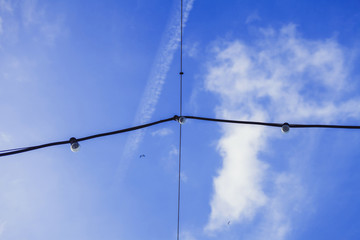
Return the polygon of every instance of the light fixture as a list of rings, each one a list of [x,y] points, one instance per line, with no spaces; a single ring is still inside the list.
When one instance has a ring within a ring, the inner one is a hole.
[[[286,121],[281,127],[281,131],[284,133],[288,133],[290,131],[290,127],[288,123]]]
[[[70,141],[69,139],[71,145],[70,147],[72,152],[78,152],[80,148],[80,144],[78,142],[76,138],[72,137],[71,139],[70,137]]]
[[[178,117],[177,121],[181,124],[184,124],[186,122],[186,118],[182,116]]]

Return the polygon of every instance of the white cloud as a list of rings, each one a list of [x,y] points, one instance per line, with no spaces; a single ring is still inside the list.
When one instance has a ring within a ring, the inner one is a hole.
[[[181,172],[180,174],[180,178],[182,182],[186,183],[188,181],[188,177],[186,173],[185,172]]]
[[[64,23],[65,19],[64,16],[58,16],[50,22],[44,23],[40,26],[40,30],[44,39],[46,44],[52,46],[53,46],[58,38],[62,36],[66,36],[68,34],[68,30],[65,28]]]
[[[0,239],[3,234],[5,230],[6,225],[6,221],[2,221],[1,223],[0,221]]]
[[[187,231],[182,231],[180,234],[180,239],[187,240],[196,240],[196,239],[192,234],[191,232]]]
[[[199,50],[199,42],[192,42],[189,44],[190,43],[185,44],[183,48],[184,48],[184,53],[188,56],[192,58],[193,58],[197,57]]]
[[[9,1],[4,0],[0,0],[0,12],[2,16],[0,16],[0,34],[1,36],[4,32],[4,15],[7,15],[12,13],[13,9]]]
[[[26,0],[21,3],[22,12],[22,20],[24,25],[27,26],[39,21],[39,17],[40,17],[37,13],[36,9],[37,7],[37,0]],[[40,14],[43,15],[43,13]]]
[[[341,121],[351,117],[359,117],[359,99],[349,99],[349,89],[345,88],[349,82],[349,68],[350,64],[348,51],[333,39],[319,40],[308,40],[300,37],[294,24],[290,24],[278,30],[270,29],[262,29],[263,37],[250,46],[240,41],[226,42],[217,42],[214,52],[215,57],[208,64],[208,73],[205,80],[206,89],[220,96],[221,103],[216,110],[217,117],[224,118],[249,120],[282,122],[287,121],[332,123],[334,120]],[[214,180],[214,192],[210,203],[211,211],[208,223],[205,228],[206,232],[211,233],[225,229],[227,221],[235,222],[250,221],[260,212],[267,212],[263,217],[262,232],[257,234],[260,239],[284,239],[292,228],[291,214],[287,211],[297,205],[305,192],[298,177],[293,173],[280,173],[272,178],[277,180],[272,193],[264,192],[265,182],[269,177],[269,166],[258,156],[267,146],[267,141],[270,137],[268,129],[258,127],[223,125],[223,134],[218,144],[218,150],[223,160],[223,164]],[[288,195],[289,186],[294,185],[295,178],[299,191],[293,196]]]
[[[253,22],[261,20],[260,16],[259,16],[257,11],[254,11],[256,12],[251,13],[246,19],[245,23],[248,24],[249,24]]]
[[[161,158],[161,165],[165,171],[166,172],[171,175],[178,176],[178,148],[174,145],[170,145],[168,150],[168,154],[164,155],[165,156]]]
[[[11,138],[10,135],[9,135],[5,133],[1,132],[0,135],[0,142],[6,143],[10,143],[11,142]]]
[[[27,33],[31,32],[32,33],[27,40],[39,42],[52,46],[56,41],[58,39],[67,35],[68,31],[64,24],[65,18],[62,13],[50,13],[47,8],[36,0],[31,0],[13,1],[0,0],[0,12],[3,13],[0,19],[0,34],[4,35],[2,41],[6,40],[13,44],[18,41],[20,41],[21,31],[26,30]]]
[[[36,68],[40,66],[38,62],[33,60],[26,56],[13,56],[9,55],[11,56],[6,56],[0,57],[0,62],[2,63],[0,66],[0,70],[1,74],[0,77],[4,80],[10,81],[25,82],[31,81],[35,79],[34,74],[34,69],[38,69]]]
[[[0,18],[0,34],[4,33],[3,32],[3,21],[1,17]]]
[[[172,156],[177,156],[179,151],[178,152],[178,148],[176,146],[172,145],[171,148],[170,152],[169,153],[170,158]]]
[[[161,128],[161,129],[154,131],[150,134],[153,136],[161,136],[161,137],[169,135],[173,133],[172,129],[168,128]]]
[[[218,176],[214,180],[214,186],[215,194],[211,201],[211,205],[212,209],[208,225],[206,227],[207,232],[225,228],[229,220],[232,222],[248,219],[252,219],[258,208],[263,206],[267,202],[267,198],[262,189],[262,183],[267,165],[256,158],[257,154],[264,145],[266,135],[260,128],[256,129],[248,127],[242,127],[224,126],[224,135],[218,144],[218,148],[223,159],[223,168],[219,171]]]
[[[0,0],[0,11],[9,12],[11,13],[13,9],[11,4],[10,1],[4,0]]]
[[[275,184],[275,188],[273,193],[271,197],[269,197],[268,206],[266,209],[264,216],[265,220],[261,224],[260,229],[264,229],[256,233],[253,238],[258,240],[265,239],[286,239],[287,234],[291,232],[292,228],[291,217],[297,214],[301,209],[308,205],[308,200],[305,199],[307,195],[304,189],[298,176],[287,173],[280,173],[274,180]]]

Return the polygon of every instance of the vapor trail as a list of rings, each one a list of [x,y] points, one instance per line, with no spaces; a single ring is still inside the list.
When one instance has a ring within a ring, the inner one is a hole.
[[[165,31],[156,57],[143,95],[140,103],[138,109],[134,122],[135,125],[144,123],[150,120],[154,112],[163,88],[163,86],[175,53],[179,46],[180,40],[180,6],[178,6],[172,15],[168,25],[167,26]],[[139,131],[130,135],[125,145],[121,160],[120,160],[117,173],[118,177],[122,177],[129,164],[129,160],[133,152],[137,149],[139,144],[143,138],[144,131]],[[183,19],[183,28],[185,28],[188,17],[193,5],[194,0],[184,0]]]

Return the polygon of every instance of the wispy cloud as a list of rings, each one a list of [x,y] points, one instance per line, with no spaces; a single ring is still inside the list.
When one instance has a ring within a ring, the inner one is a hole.
[[[292,217],[300,212],[304,207],[309,205],[308,200],[306,201],[307,193],[303,186],[299,177],[294,174],[288,173],[279,173],[274,180],[274,190],[269,199],[264,214],[264,219],[261,223],[260,229],[263,231],[258,231],[253,235],[252,239],[285,239],[293,227],[292,224]]]
[[[190,231],[182,231],[180,234],[180,238],[184,240],[196,240],[196,239],[192,234]]]
[[[69,33],[65,26],[64,22],[65,18],[64,15],[59,15],[51,16],[44,5],[40,3],[36,0],[24,0],[14,9],[20,12],[21,17],[22,21],[21,25],[26,29],[30,29],[34,31],[40,33],[32,37],[34,40],[45,44],[51,46],[53,46],[58,38],[65,36]]]
[[[136,115],[134,123],[137,124],[141,124],[150,121],[151,118],[155,110],[168,72],[176,50],[178,49],[180,40],[180,8],[178,8],[171,18],[167,26],[164,34],[149,78]],[[119,167],[119,171],[124,172],[124,164],[128,165],[128,158],[137,148],[143,137],[144,131],[138,131],[129,137],[125,146],[122,158],[121,167]],[[183,19],[183,27],[185,28],[188,17],[193,5],[194,0],[184,0]],[[118,175],[122,175],[120,172]]]
[[[6,221],[2,221],[1,223],[0,221],[0,238],[2,236],[5,230],[6,225]]]
[[[8,134],[1,132],[0,133],[0,142],[5,143],[7,143],[11,142],[11,138]]]
[[[58,38],[68,35],[68,31],[64,24],[65,20],[65,15],[57,13],[56,15],[50,14],[47,8],[36,0],[25,0],[16,2],[10,1],[0,0],[0,12],[3,14],[0,18],[0,34],[6,35],[1,39],[4,43],[4,39],[9,41],[12,44],[21,40],[19,39],[21,34],[23,33],[22,30],[26,30],[27,33],[32,31],[32,35],[28,36],[28,41],[35,41],[43,44],[53,46]]]
[[[260,16],[259,16],[257,11],[255,11],[249,15],[246,19],[245,23],[248,24],[253,23],[253,22],[261,20]]]
[[[351,99],[351,89],[345,88],[349,82],[351,59],[348,51],[334,39],[316,40],[308,40],[301,37],[292,23],[278,30],[272,29],[261,29],[262,35],[253,45],[248,45],[240,41],[224,42],[217,42],[214,52],[214,60],[210,61],[208,66],[209,70],[205,80],[206,89],[220,96],[221,103],[216,110],[216,116],[224,118],[265,121],[313,122],[330,123],[335,120],[340,121],[355,117],[359,118],[360,110],[356,106],[360,103],[360,99]],[[211,210],[208,222],[205,228],[206,232],[213,233],[226,229],[226,224],[230,219],[232,223],[250,221],[262,211],[262,231],[256,234],[256,239],[284,239],[292,228],[292,210],[296,207],[303,207],[300,203],[306,191],[301,184],[301,178],[291,171],[270,175],[270,168],[259,155],[265,149],[271,136],[268,129],[245,126],[234,126],[222,125],[223,135],[218,143],[218,150],[223,160],[223,164],[213,181],[213,195],[210,202]],[[275,182],[270,191],[265,191],[265,184],[269,184],[268,177]],[[293,188],[290,195],[290,186],[298,186]]]
[[[171,149],[169,153],[169,156],[177,156],[179,152],[177,147],[173,145],[172,144]]]
[[[0,0],[0,11],[1,15],[12,13],[12,7],[10,3],[11,2],[9,2],[5,0]],[[2,35],[4,31],[4,28],[3,24],[4,26],[3,16],[0,16],[0,35]]]
[[[153,136],[161,136],[161,137],[169,135],[173,133],[172,129],[168,128],[161,128],[161,129],[154,131],[150,134]]]
[[[183,50],[184,50],[184,54],[185,54],[190,57],[192,58],[196,58],[198,56],[199,50],[199,42],[190,42],[192,43],[188,43],[184,45]]]
[[[0,11],[11,12],[12,12],[13,9],[11,4],[10,1],[4,0],[0,0]]]
[[[25,27],[30,27],[34,26],[38,28],[40,33],[41,37],[35,40],[45,43],[46,45],[53,46],[59,38],[67,36],[69,32],[65,25],[65,17],[62,13],[54,16],[50,16],[46,9],[35,0],[25,0],[23,7],[23,23]]]
[[[0,36],[3,32],[3,21],[1,17],[0,18]]]

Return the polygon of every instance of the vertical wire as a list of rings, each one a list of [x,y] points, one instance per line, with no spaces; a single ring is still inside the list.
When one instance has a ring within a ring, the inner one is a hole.
[[[182,131],[182,127],[180,124],[179,146],[179,164],[178,181],[178,208],[177,225],[177,240],[179,240],[179,236],[180,218],[180,194],[181,172],[181,145]]]
[[[182,116],[182,80],[183,74],[182,65],[183,59],[182,61],[183,49],[183,0],[181,0],[181,33],[180,50],[180,107],[180,116]]]
[[[177,240],[179,240],[180,219],[180,207],[181,179],[181,161],[182,133],[182,124],[180,124],[179,127],[179,160],[178,179],[178,200],[177,229]],[[183,33],[183,0],[181,0],[181,24],[180,29],[181,33],[180,46],[180,74],[179,72],[180,78],[180,95],[179,104],[180,116],[182,116],[182,77],[183,73],[182,68],[182,61]]]

